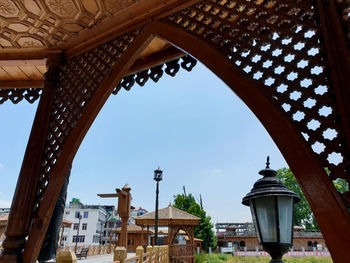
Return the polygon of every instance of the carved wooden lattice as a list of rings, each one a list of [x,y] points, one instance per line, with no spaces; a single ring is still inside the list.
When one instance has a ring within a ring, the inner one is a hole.
[[[24,99],[30,103],[34,103],[40,96],[41,92],[41,89],[31,88],[27,88],[29,89],[8,89],[0,90],[0,104],[2,104],[8,100],[9,100],[13,103],[16,104],[23,100]]]
[[[239,0],[235,1],[227,0],[206,0],[192,6],[168,17],[164,22],[179,26],[191,34],[214,46],[215,49],[225,55],[232,65],[239,68],[243,73],[248,75],[258,83],[265,94],[279,104],[295,125],[296,129],[301,133],[324,167],[328,167],[332,172],[331,179],[341,176],[350,182],[344,171],[349,165],[348,153],[344,144],[344,138],[339,123],[338,114],[330,81],[327,62],[320,36],[321,29],[317,22],[316,8],[314,1],[298,0],[293,1]]]
[[[44,156],[42,163],[34,208],[34,213],[39,207],[44,193],[49,181],[51,171],[61,153],[65,141],[71,131],[76,125],[83,113],[86,106],[93,96],[96,90],[113,67],[119,58],[138,34],[141,30],[137,30],[131,33],[126,34],[118,38],[70,60],[62,69],[60,83],[56,93],[54,104],[52,109]],[[156,82],[162,77],[164,63],[152,68],[124,77],[122,81],[118,84],[112,93],[117,94],[121,87],[130,90],[132,86],[136,83],[142,86],[147,82],[149,78]],[[196,65],[196,60],[189,56],[183,56],[181,64],[178,59],[167,62],[164,70],[168,75],[175,76],[181,67],[189,71]]]
[[[39,208],[44,193],[50,179],[50,174],[57,160],[61,154],[65,142],[71,131],[76,125],[99,86],[118,60],[140,32],[139,29],[123,35],[70,60],[63,66],[59,85],[56,91],[53,107],[52,106],[50,120],[40,174],[34,207],[34,213]]]
[[[128,91],[136,84],[137,84],[143,87],[150,78],[156,83],[162,77],[164,72],[169,75],[173,77],[177,74],[180,69],[180,67],[188,71],[191,71],[197,62],[195,59],[188,55],[183,56],[183,57],[168,61],[166,63],[157,65],[148,69],[125,76],[119,84],[115,88],[112,93],[112,94],[116,95],[119,91],[121,87]],[[30,103],[32,103],[39,99],[41,93],[41,89],[35,88],[29,89],[8,89],[0,90],[0,104],[2,104],[9,100],[13,103],[16,104],[24,99]]]
[[[180,64],[180,59],[175,59],[159,65],[153,67],[127,76],[123,78],[121,82],[115,88],[112,93],[115,95],[117,94],[121,87],[128,91],[132,88],[135,83],[143,87],[150,78],[156,83],[162,77],[164,72],[169,75],[173,77],[179,72],[180,66],[187,71],[191,71],[197,62],[195,59],[188,55],[186,55],[181,58],[182,62]],[[163,71],[164,65],[167,65]]]

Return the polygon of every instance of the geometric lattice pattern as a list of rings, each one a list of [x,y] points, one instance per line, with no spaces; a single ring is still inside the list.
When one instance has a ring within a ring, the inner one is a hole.
[[[123,78],[121,82],[117,85],[112,94],[116,95],[121,87],[128,91],[136,84],[143,86],[146,84],[149,79],[151,79],[156,82],[163,76],[164,72],[169,75],[173,77],[177,74],[180,69],[180,67],[190,72],[195,65],[196,65],[197,61],[189,55],[184,55],[186,56],[181,57],[182,62],[180,64],[180,58],[175,59],[162,64],[157,65],[149,69],[146,69],[137,73],[129,75]],[[164,64],[166,65],[164,69]]]
[[[0,104],[2,104],[8,100],[9,100],[13,103],[16,104],[23,100],[24,99],[30,103],[34,103],[40,96],[41,92],[41,89],[27,88],[29,89],[6,89],[0,90]]]
[[[34,1],[30,0],[0,0],[0,48],[7,48],[50,47],[55,47],[65,43],[70,37],[82,32],[111,17],[121,10],[135,3],[135,0],[126,0],[122,1],[108,0],[91,0],[87,1],[81,0],[38,0]]]
[[[135,73],[125,76],[115,88],[112,93],[112,94],[116,95],[121,87],[129,91],[132,87],[136,84],[140,85],[141,87],[145,85],[148,80],[150,79],[156,82],[163,76],[164,72],[169,75],[173,77],[177,74],[181,67],[182,68],[190,72],[197,63],[197,61],[189,55],[182,56],[184,57],[171,60],[165,63],[157,65],[148,69],[145,69],[139,72]],[[41,93],[41,89],[35,88],[29,89],[6,89],[0,90],[0,105],[9,100],[13,103],[16,104],[25,99],[30,103],[34,103],[39,98]]]
[[[90,101],[99,86],[118,60],[139,33],[140,29],[123,35],[85,53],[69,60],[63,67],[61,71],[61,78],[56,93],[53,106],[51,112],[48,135],[46,140],[44,153],[34,207],[34,212],[38,209],[42,200],[43,195],[50,179],[50,174],[64,146],[64,144],[71,131],[76,125]]]
[[[316,8],[313,1],[300,0],[294,1],[239,0],[235,1],[223,0],[206,0],[170,16],[163,21],[181,27],[189,33],[212,45],[228,59],[234,67],[239,68],[243,74],[247,74],[254,80],[267,96],[280,105],[303,136],[306,142],[312,149],[324,167],[328,167],[331,171],[335,169],[343,173],[346,166],[349,166],[349,153],[345,152],[344,138],[336,116],[338,116],[329,79],[327,60],[321,41],[321,31],[317,21]],[[350,181],[344,173],[344,178]]]
[[[182,68],[190,72],[195,65],[196,65],[197,61],[189,55],[184,55],[183,57],[171,60],[165,63],[157,65],[148,69],[125,76],[121,81],[115,88],[112,93],[112,94],[116,95],[121,87],[128,91],[136,84],[144,86],[149,79],[150,79],[156,82],[163,76],[164,72],[169,75],[173,77],[177,74],[181,67]],[[31,103],[35,102],[40,96],[41,92],[41,89],[35,88],[29,89],[8,89],[0,90],[0,104],[2,104],[8,100],[15,104],[16,104],[25,99]]]

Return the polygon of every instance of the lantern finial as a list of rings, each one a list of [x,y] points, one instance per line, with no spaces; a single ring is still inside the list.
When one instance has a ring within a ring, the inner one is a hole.
[[[269,169],[270,168],[269,164],[270,166],[270,158],[271,157],[267,156],[266,169]]]

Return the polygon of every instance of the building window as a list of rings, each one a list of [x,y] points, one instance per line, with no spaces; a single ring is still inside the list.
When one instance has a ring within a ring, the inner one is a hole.
[[[68,215],[70,214],[70,211],[66,211],[65,214]]]
[[[86,230],[87,228],[87,223],[83,223],[82,226],[82,230]]]
[[[73,228],[74,230],[78,230],[79,226],[79,224],[78,223],[74,223]]]
[[[72,242],[75,243],[84,243],[85,241],[85,236],[73,236],[73,238]]]
[[[62,236],[62,241],[67,241],[67,236]]]
[[[88,211],[84,212],[84,218],[88,218],[88,212],[86,212]]]
[[[80,214],[79,210],[78,212],[77,210],[75,213],[75,218],[79,218]]]
[[[93,243],[99,243],[100,239],[100,237],[96,235],[94,235],[93,238]]]

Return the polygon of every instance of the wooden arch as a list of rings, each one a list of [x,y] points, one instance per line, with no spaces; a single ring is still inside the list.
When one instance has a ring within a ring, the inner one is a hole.
[[[312,79],[319,85],[334,89],[333,94],[319,95],[315,97],[326,105],[330,104],[335,93],[336,102],[331,104],[333,112],[340,112],[340,125],[325,118],[319,118],[325,124],[337,130],[340,138],[331,143],[326,140],[319,142],[319,133],[305,129],[306,121],[293,119],[290,113],[283,111],[281,104],[291,107],[304,108],[304,114],[314,116],[316,108],[307,109],[297,101],[294,105],[283,93],[271,92],[268,87],[279,81],[271,76],[270,82],[260,76],[264,71],[264,63],[256,63],[252,60],[263,59],[267,64],[272,55],[264,53],[263,46],[270,41],[273,48],[278,54],[272,29],[279,28],[287,42],[289,34],[296,34],[294,41],[301,41],[300,34],[307,34],[291,25],[273,24],[279,20],[283,21],[287,18],[301,27],[311,28],[317,37],[303,42],[309,51],[319,44],[320,28],[312,23],[315,19],[315,7],[309,0],[299,4],[303,14],[296,12],[296,5],[289,1],[274,13],[266,6],[256,6],[259,1],[246,4],[253,9],[229,6],[229,1],[206,0],[161,20],[120,36],[78,56],[68,59],[65,65],[60,66],[59,58],[51,58],[45,83],[17,184],[3,246],[4,251],[0,258],[0,262],[35,262],[41,246],[58,194],[70,165],[87,131],[110,94],[143,50],[150,42],[154,36],[160,37],[189,53],[201,61],[227,84],[247,105],[255,114],[268,131],[293,171],[305,194],[313,210],[333,258],[334,262],[349,262],[348,248],[350,244],[350,221],[346,206],[346,196],[341,197],[332,184],[331,179],[348,177],[343,171],[348,164],[349,137],[349,125],[346,104],[349,94],[345,81],[349,74],[344,76],[340,74],[348,69],[332,46],[326,47],[332,67],[327,64],[322,54],[312,57],[309,63],[316,67],[327,67],[332,73],[333,86],[326,70]],[[333,166],[326,160],[331,152],[342,153],[343,163],[339,166]],[[302,71],[294,72],[295,66],[288,64],[284,66],[288,73],[299,73],[305,81],[303,85],[307,86],[310,74]],[[267,14],[272,18],[261,26],[248,13],[260,12],[261,17]],[[298,59],[302,59],[303,53],[294,50],[299,49],[298,42],[291,42],[296,47],[286,46],[287,51],[294,54]],[[324,154],[315,154],[311,146],[317,142],[325,146]],[[318,2],[324,27],[328,27],[330,22],[325,22],[326,15],[321,13],[327,9],[323,3]],[[301,93],[302,99],[311,94],[302,89],[295,83],[291,90]],[[246,41],[246,34],[238,34],[242,27],[254,37]],[[243,20],[234,21],[234,12],[243,12]],[[338,33],[327,29],[323,29],[324,38]],[[325,166],[331,167],[332,175],[330,179],[323,170]],[[260,51],[260,57],[250,56],[248,50]],[[258,74],[244,74],[247,66]],[[293,75],[283,76],[293,83]],[[291,13],[289,18],[286,14],[292,10],[297,13]],[[233,24],[237,27],[229,28],[228,24]],[[324,48],[319,48],[319,53],[323,52]],[[284,10],[285,5],[292,9]],[[319,65],[320,60],[326,63]],[[342,70],[336,70],[342,65]]]
[[[167,232],[169,233],[168,240],[168,244],[171,245],[173,244],[176,237],[180,232],[180,230],[183,230],[189,238],[190,244],[194,244],[194,225],[183,225],[185,226],[179,225],[181,226],[175,225],[169,225],[169,228],[171,228],[171,230]]]

